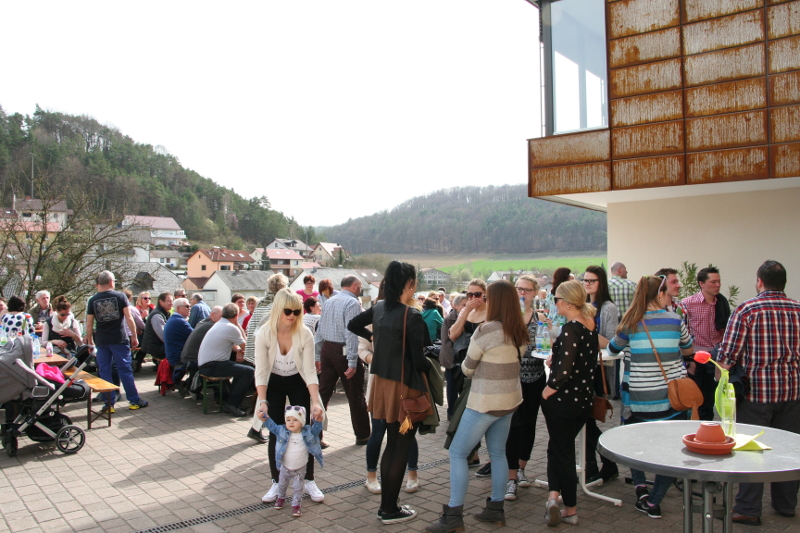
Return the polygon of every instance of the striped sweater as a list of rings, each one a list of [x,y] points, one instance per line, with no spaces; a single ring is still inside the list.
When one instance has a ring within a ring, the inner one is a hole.
[[[623,404],[629,406],[633,412],[644,412],[655,413],[668,411],[670,407],[667,384],[664,379],[647,335],[643,327],[639,325],[634,333],[627,330],[618,333],[608,346],[611,353],[618,353],[626,347],[630,346],[630,354],[625,355],[622,394]],[[682,326],[682,320],[677,314],[663,310],[646,312],[644,319],[669,380],[687,377],[680,350],[692,347],[692,339]]]
[[[501,322],[489,322],[480,326],[472,336],[467,355],[461,367],[465,375],[472,378],[472,382],[466,408],[483,413],[512,410],[523,402],[520,381],[520,356],[524,347],[517,347],[506,340]]]

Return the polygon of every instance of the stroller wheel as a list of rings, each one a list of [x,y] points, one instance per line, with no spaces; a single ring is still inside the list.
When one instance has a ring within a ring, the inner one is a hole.
[[[59,450],[64,453],[69,454],[77,453],[85,444],[85,432],[80,428],[73,425],[67,425],[57,432],[56,443]]]
[[[5,450],[8,457],[12,457],[16,456],[18,448],[18,440],[16,436],[9,434],[3,434],[3,446]]]

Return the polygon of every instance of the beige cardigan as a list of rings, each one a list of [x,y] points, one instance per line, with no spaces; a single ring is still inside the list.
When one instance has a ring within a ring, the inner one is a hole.
[[[269,322],[267,322],[256,332],[254,345],[255,351],[255,386],[267,386],[278,350],[278,345],[276,336],[271,330]],[[312,333],[306,326],[300,323],[297,331],[292,335],[292,345],[294,352],[294,359],[300,375],[306,384],[318,384],[315,362],[314,338]]]

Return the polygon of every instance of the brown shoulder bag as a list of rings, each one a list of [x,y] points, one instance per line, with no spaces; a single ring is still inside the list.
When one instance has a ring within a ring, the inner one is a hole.
[[[602,360],[602,350],[599,350],[598,361],[601,371],[604,395],[596,395],[594,397],[592,411],[590,416],[597,421],[606,423],[607,411],[611,411],[611,416],[613,416],[613,406],[608,399],[608,390],[604,366]]]
[[[399,429],[400,434],[405,434],[412,428],[414,423],[421,422],[425,420],[429,414],[432,414],[432,404],[426,393],[414,398],[404,398],[402,391],[400,397],[400,414],[399,418],[404,420]],[[404,365],[407,318],[408,312],[408,307],[406,307],[404,315],[403,328],[401,370],[401,391],[405,383],[404,378]],[[423,373],[423,380],[428,381]]]
[[[642,320],[642,323],[663,376],[668,386],[668,396],[671,407],[677,411],[681,411],[692,410],[692,420],[699,420],[698,408],[704,401],[703,395],[695,382],[689,378],[681,378],[672,380],[668,380],[659,356],[644,320]]]

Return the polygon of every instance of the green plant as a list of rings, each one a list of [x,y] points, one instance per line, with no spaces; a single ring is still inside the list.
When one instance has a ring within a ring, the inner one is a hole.
[[[679,297],[682,300],[689,296],[696,293],[699,289],[696,277],[698,267],[696,263],[691,263],[684,261],[678,270],[678,276],[681,286]],[[734,307],[740,291],[739,287],[731,284],[728,288],[728,293],[727,298],[731,307]],[[708,268],[716,268],[714,265],[709,263]]]

